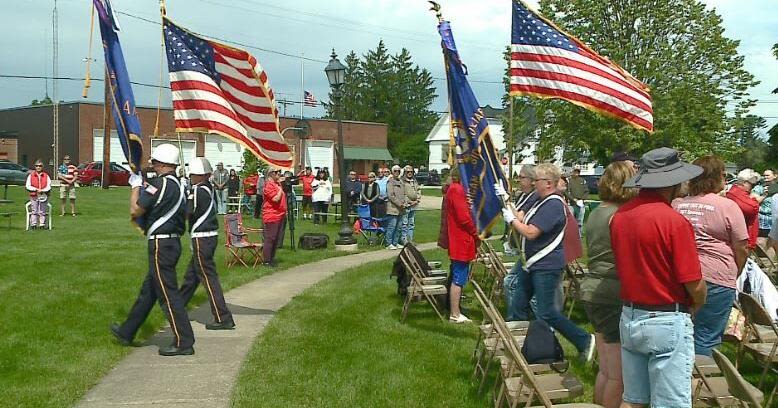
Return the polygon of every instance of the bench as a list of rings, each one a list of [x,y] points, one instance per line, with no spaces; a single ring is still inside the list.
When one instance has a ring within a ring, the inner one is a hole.
[[[17,214],[19,213],[15,212],[0,212],[0,217],[4,217],[7,218],[8,224],[8,229],[12,228],[11,227],[11,218]]]

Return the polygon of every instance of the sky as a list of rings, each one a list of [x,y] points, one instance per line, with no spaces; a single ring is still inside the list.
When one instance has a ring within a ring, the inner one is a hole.
[[[326,101],[329,86],[323,71],[334,47],[341,60],[352,50],[362,55],[373,48],[383,39],[391,53],[397,53],[404,47],[410,51],[415,63],[429,70],[436,79],[439,93],[432,110],[446,110],[444,71],[435,18],[425,0],[228,0],[167,0],[167,15],[178,24],[193,31],[244,45],[262,65],[279,100],[301,101],[303,89],[310,91],[320,101]],[[469,78],[481,105],[499,106],[503,90],[501,82],[504,66],[501,53],[510,40],[510,0],[440,0],[445,18],[451,21],[462,59],[469,69]],[[776,0],[702,0],[723,17],[726,37],[740,40],[739,52],[745,56],[745,67],[762,83],[750,90],[751,97],[760,101],[751,113],[766,117],[769,126],[778,123],[778,95],[770,94],[778,85],[778,62],[771,53],[771,46],[778,41],[778,13],[770,12]],[[8,7],[12,0],[0,0],[0,75],[52,76],[52,0],[25,0]],[[124,14],[118,15],[122,30],[120,36],[130,76],[133,81],[155,85],[160,83],[160,69],[165,62],[160,59],[160,26],[146,20],[159,21],[158,0],[113,0],[114,8]],[[59,76],[82,78],[85,74],[89,43],[91,0],[58,0],[59,28]],[[0,77],[0,108],[22,106],[53,92],[52,81]],[[81,101],[83,81],[60,80],[57,84],[59,101]],[[92,53],[91,76],[102,77],[103,55],[99,43],[99,27],[95,24]],[[133,86],[138,106],[157,106],[159,91],[153,87]],[[87,100],[102,101],[103,89],[101,82],[93,82]],[[305,107],[305,117],[318,117],[324,114],[323,108]],[[300,115],[300,103],[286,107],[286,115]],[[169,91],[163,90],[161,106],[171,106]],[[167,68],[164,64],[163,84],[167,85]],[[537,0],[531,0],[529,5],[536,6]]]

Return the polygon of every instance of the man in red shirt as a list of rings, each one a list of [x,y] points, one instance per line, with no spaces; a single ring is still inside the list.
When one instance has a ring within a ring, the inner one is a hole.
[[[681,183],[702,174],[702,167],[680,162],[677,151],[669,148],[658,148],[647,153],[641,158],[640,171],[623,185],[641,189],[638,196],[620,207],[611,220],[611,239],[617,272],[621,283],[621,296],[624,304],[620,322],[624,406],[691,407],[691,379],[694,360],[693,327],[690,314],[705,304],[706,288],[697,254],[693,227],[687,219],[672,208],[670,203],[680,191]]]
[[[277,265],[274,258],[282,231],[287,211],[286,197],[280,184],[281,175],[281,171],[277,169],[271,169],[268,172],[262,193],[263,197],[262,211],[263,231],[264,240],[263,245],[263,249],[264,265],[274,267]]]
[[[450,322],[455,323],[464,323],[472,321],[460,312],[460,301],[462,290],[468,280],[470,268],[470,262],[476,258],[476,244],[478,240],[477,231],[471,215],[470,209],[465,191],[460,181],[458,172],[451,172],[451,182],[445,194],[445,208],[448,245],[448,252],[451,263],[451,270],[452,280],[450,288]]]
[[[748,231],[748,248],[753,249],[756,247],[759,230],[758,220],[759,208],[761,203],[765,197],[751,195],[752,188],[759,182],[759,174],[751,169],[743,169],[738,174],[737,180],[726,194],[726,197],[735,202],[740,208],[743,213]]]
[[[312,208],[312,197],[313,191],[312,186],[312,182],[315,178],[312,172],[310,167],[305,167],[305,169],[298,174],[300,181],[302,185],[302,205],[303,215],[304,219],[313,219]]]

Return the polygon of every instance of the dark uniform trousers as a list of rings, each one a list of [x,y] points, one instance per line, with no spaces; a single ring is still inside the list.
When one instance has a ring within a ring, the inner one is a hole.
[[[211,237],[201,237],[192,239],[192,258],[186,271],[180,292],[184,305],[188,304],[194,294],[198,284],[203,283],[207,295],[212,313],[216,322],[233,322],[233,317],[226,305],[221,285],[218,277],[214,260],[214,255],[218,240],[217,236]]]
[[[148,240],[149,271],[142,284],[139,295],[131,309],[127,320],[121,325],[119,332],[124,338],[132,339],[152,309],[155,301],[158,301],[163,312],[169,321],[174,337],[176,347],[183,348],[191,347],[194,342],[194,336],[183,300],[178,289],[176,277],[176,265],[181,254],[181,245],[178,238]]]

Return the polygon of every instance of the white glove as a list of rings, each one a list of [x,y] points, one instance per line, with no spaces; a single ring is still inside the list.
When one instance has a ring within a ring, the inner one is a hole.
[[[502,183],[494,183],[494,187],[495,193],[498,197],[502,197],[505,201],[509,201],[510,197],[507,193],[502,184]]]
[[[575,202],[578,207],[584,207],[584,201],[582,200],[576,200]]]
[[[141,187],[143,183],[143,179],[141,175],[136,173],[132,173],[129,177],[129,185],[133,188],[137,188]]]
[[[503,207],[505,208],[502,208],[502,214],[505,222],[509,224],[511,224],[515,219],[516,221],[516,217],[511,208],[507,207]]]

